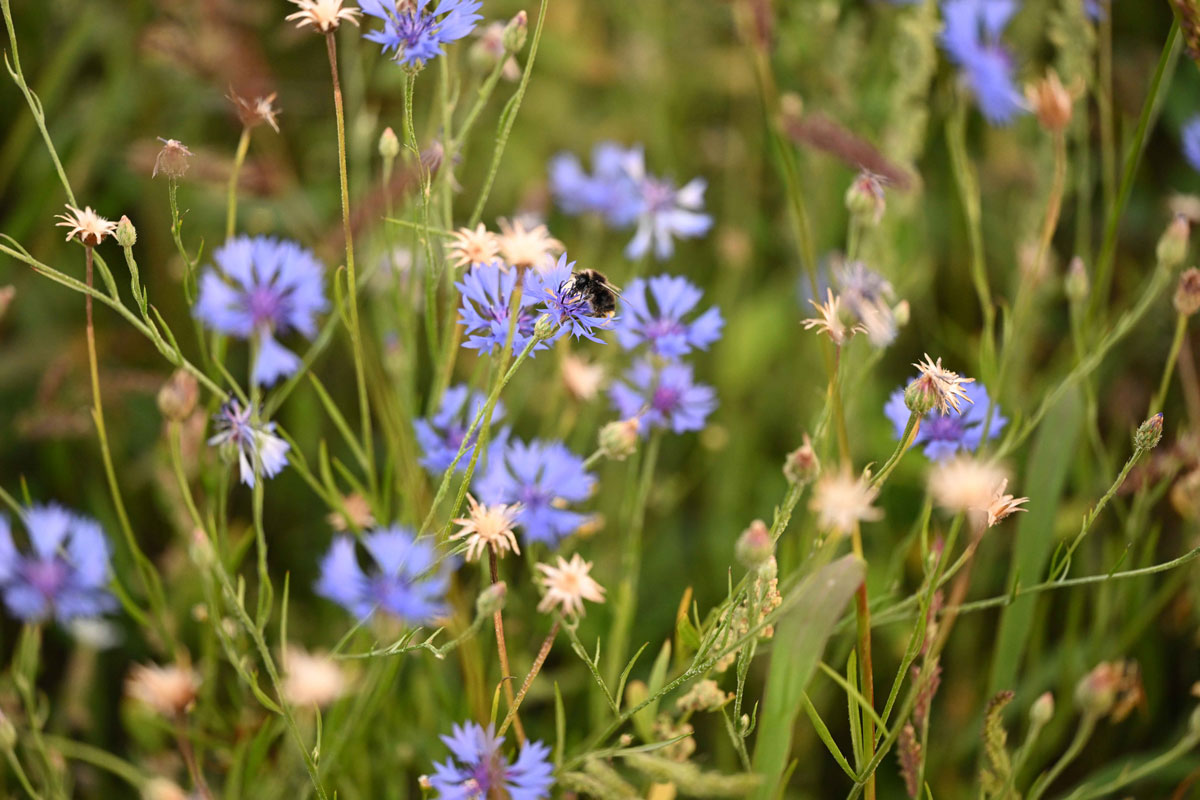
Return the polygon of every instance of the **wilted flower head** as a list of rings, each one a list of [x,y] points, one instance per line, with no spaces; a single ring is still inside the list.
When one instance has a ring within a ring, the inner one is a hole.
[[[288,463],[286,455],[290,447],[288,443],[274,434],[275,423],[255,421],[253,410],[250,406],[243,408],[235,398],[226,403],[213,417],[216,433],[207,442],[213,446],[222,446],[229,452],[236,451],[241,482],[253,488],[256,482],[256,474],[260,473],[267,478],[274,478]]]
[[[79,618],[93,617],[116,609],[117,601],[107,589],[110,575],[110,555],[106,539],[99,525],[93,520],[71,512],[58,505],[32,505],[24,511],[22,518],[31,550],[27,556],[16,549],[8,518],[0,514],[0,590],[9,614],[26,623],[38,623],[53,617],[63,624]]]
[[[435,774],[428,778],[429,786],[437,792],[440,798],[460,800],[479,800],[502,796],[517,800],[541,800],[550,796],[550,788],[554,785],[553,768],[548,759],[551,750],[539,741],[529,741],[522,747],[515,763],[511,763],[499,750],[505,739],[495,736],[492,725],[485,728],[472,721],[461,725],[454,725],[450,736],[441,737],[454,756],[443,763],[434,763]]]
[[[1177,312],[1186,316],[1191,316],[1200,310],[1200,271],[1194,266],[1181,273],[1173,299],[1173,303]]]
[[[295,21],[297,28],[311,27],[315,32],[328,33],[337,29],[344,20],[358,26],[359,9],[352,7],[343,7],[344,0],[288,0],[300,9],[286,17],[286,21]]]
[[[1061,132],[1069,125],[1072,115],[1072,95],[1063,85],[1056,72],[1052,69],[1047,72],[1046,76],[1035,84],[1026,87],[1027,100],[1042,127],[1051,132]]]
[[[175,422],[181,422],[191,415],[195,408],[199,397],[199,387],[197,379],[190,373],[182,369],[177,369],[162,386],[157,395],[157,404],[160,411],[167,420]]]
[[[390,615],[411,626],[428,624],[448,613],[445,599],[451,564],[448,558],[438,566],[436,550],[430,539],[416,540],[408,528],[397,525],[367,533],[361,540],[374,565],[367,573],[360,566],[353,537],[337,536],[321,563],[320,576],[315,588],[318,594],[337,603],[361,620],[367,620],[377,611]]]
[[[878,495],[878,489],[870,484],[869,475],[855,476],[844,465],[841,470],[824,474],[815,485],[809,507],[817,516],[818,526],[823,530],[844,534],[851,532],[858,523],[864,521],[877,521],[883,517],[883,511],[871,505]]]
[[[356,492],[342,497],[342,510],[337,510],[330,512],[325,519],[336,532],[369,529],[375,525],[375,519],[369,501],[360,493]]]
[[[68,213],[57,215],[56,219],[62,220],[55,226],[68,228],[67,241],[76,238],[85,245],[93,247],[99,244],[116,230],[116,223],[99,216],[91,207],[86,207],[82,210],[67,204]]]
[[[590,496],[595,483],[595,477],[585,469],[581,458],[570,451],[560,442],[531,441],[527,443],[515,439],[510,442],[498,442],[491,445],[486,473],[476,482],[475,493],[485,504],[520,504],[517,519],[526,541],[542,541],[553,547],[560,540],[575,531],[585,520],[585,515],[567,509],[566,504],[582,502]]]
[[[501,557],[510,550],[519,555],[520,551],[513,529],[517,523],[516,519],[521,509],[520,503],[510,505],[502,504],[480,505],[472,495],[468,494],[469,513],[467,517],[455,519],[454,523],[462,527],[450,536],[451,540],[465,539],[467,543],[465,557],[467,561],[477,561],[486,549]]]
[[[253,99],[242,97],[231,89],[227,97],[233,104],[239,120],[245,128],[253,128],[266,123],[278,134],[279,129],[276,117],[281,112],[273,104],[277,96],[275,92],[265,96],[259,96]]]
[[[827,303],[820,304],[813,300],[809,301],[819,313],[819,317],[802,320],[802,324],[806,330],[817,329],[819,333],[825,333],[839,348],[855,333],[866,332],[866,328],[859,324],[853,324],[848,326],[842,318],[840,306],[841,298],[834,295],[832,289],[826,288]]]
[[[833,279],[839,290],[838,298],[852,315],[856,317],[873,345],[877,347],[886,347],[896,338],[898,326],[902,323],[897,319],[897,313],[892,304],[894,292],[890,282],[858,260],[835,266],[833,273]]]
[[[540,581],[546,592],[538,606],[539,611],[546,612],[558,606],[563,616],[575,617],[584,615],[583,599],[596,603],[605,603],[605,589],[589,575],[593,563],[584,561],[576,552],[569,562],[560,556],[557,557],[557,567],[541,563],[535,565],[542,573]]]
[[[694,382],[692,366],[681,363],[667,363],[657,368],[649,359],[638,359],[620,382],[614,383],[610,390],[610,396],[617,411],[624,418],[638,418],[643,422],[643,435],[654,427],[665,428],[677,433],[704,429],[707,418],[717,406],[716,393],[712,387]]]
[[[517,271],[504,269],[500,261],[474,266],[464,274],[461,281],[455,284],[461,294],[460,323],[466,330],[466,340],[462,346],[485,354],[504,347],[508,337],[512,295],[520,276]],[[534,334],[536,318],[533,308],[540,303],[540,298],[530,291],[529,275],[521,298],[516,326],[513,332],[512,349],[514,354],[521,352]],[[546,349],[549,345],[544,341],[539,341],[532,350]]]
[[[974,382],[974,378],[962,378],[956,373],[942,367],[941,358],[934,362],[926,353],[924,362],[914,363],[920,374],[905,390],[905,402],[910,411],[924,415],[935,409],[943,416],[952,410],[961,414],[960,400],[972,401],[965,390],[965,384]]]
[[[488,231],[483,223],[479,223],[474,230],[464,227],[457,230],[453,236],[453,241],[447,255],[453,265],[458,267],[488,264],[494,261],[499,252],[499,242],[495,234]]]
[[[1002,468],[993,462],[961,455],[936,464],[929,475],[928,488],[935,504],[953,513],[971,512],[980,515],[987,514],[997,496],[997,490],[1005,489],[1007,476]]]
[[[1018,5],[1013,0],[945,0],[941,3],[944,25],[941,40],[949,59],[961,68],[964,81],[971,89],[982,113],[992,124],[1006,124],[1026,110],[1024,100],[1015,83],[1012,57],[1000,41],[1000,36]]]
[[[1002,520],[1014,513],[1028,510],[1020,507],[1030,499],[1027,497],[1016,498],[1012,495],[1005,493],[1008,482],[1006,478],[996,489],[990,504],[986,510],[988,527],[992,527]]]
[[[132,668],[125,682],[126,694],[133,699],[139,701],[163,716],[172,717],[183,714],[194,701],[200,684],[200,676],[187,665],[173,665],[164,666],[138,664]]]
[[[175,782],[165,778],[157,777],[148,780],[142,787],[141,796],[143,800],[191,800],[187,792]]]
[[[1123,719],[1138,705],[1144,701],[1145,697],[1140,672],[1137,663],[1131,660],[1115,662],[1101,662],[1078,682],[1075,692],[1075,700],[1084,714],[1097,718],[1109,717],[1118,722]]]
[[[410,67],[417,67],[443,53],[445,45],[463,38],[471,32],[482,17],[477,13],[483,4],[477,0],[440,0],[433,6],[430,0],[405,0],[386,4],[380,0],[359,0],[364,13],[382,20],[384,29],[363,34],[365,38],[383,45],[383,54],[392,51],[395,62]]]
[[[423,453],[420,463],[433,474],[439,475],[449,468],[463,442],[471,423],[486,404],[486,396],[481,392],[473,392],[465,385],[458,385],[447,389],[444,393],[437,413],[429,419],[418,419],[413,422],[418,443]],[[479,434],[477,428],[456,467],[456,472],[465,472]],[[492,417],[493,423],[504,418],[505,411],[504,404],[498,400],[493,408]]]
[[[189,167],[189,160],[193,154],[181,141],[173,139],[164,139],[159,136],[159,141],[164,143],[156,158],[151,177],[155,177],[161,172],[172,178],[182,177],[187,171]]]
[[[324,708],[343,696],[347,690],[347,678],[339,663],[324,653],[311,653],[296,647],[288,646],[285,659],[286,669],[281,688],[284,700],[291,705],[299,707],[315,707]]]
[[[537,224],[527,228],[525,222],[520,219],[508,220],[502,218],[499,223],[501,230],[498,240],[500,252],[505,262],[512,267],[532,268],[540,270],[549,269],[554,266],[554,260],[550,257],[565,250],[563,243],[549,235],[548,228],[543,224]]]
[[[969,404],[958,409],[950,408],[945,416],[932,409],[919,419],[919,428],[911,445],[923,445],[926,456],[935,461],[945,460],[958,452],[973,452],[978,449],[982,441],[984,423],[987,417],[990,401],[984,385],[979,384],[968,384],[963,387],[963,396]],[[903,435],[911,413],[905,402],[905,388],[901,387],[893,392],[885,406],[885,414],[891,422],[897,439]],[[988,435],[989,439],[997,438],[1008,421],[995,407],[992,412]]]
[[[198,296],[193,312],[204,323],[218,332],[253,341],[257,350],[252,377],[256,384],[267,386],[296,370],[301,363],[298,356],[280,344],[275,338],[295,330],[307,338],[315,336],[317,315],[329,308],[324,292],[324,267],[311,252],[293,242],[267,237],[239,236],[228,241],[213,253],[218,268],[208,267],[201,277]]]
[[[563,359],[561,366],[561,378],[567,389],[575,399],[585,402],[594,398],[604,385],[606,378],[606,370],[602,365],[590,362],[576,355],[570,354]]]
[[[718,307],[712,306],[689,321],[683,319],[692,312],[702,297],[703,291],[681,276],[663,274],[646,280],[639,278],[632,281],[622,295],[625,316],[617,330],[618,341],[624,349],[630,350],[644,344],[653,354],[671,359],[676,359],[694,350],[705,350],[720,337],[724,323]],[[649,301],[653,297],[653,308]]]

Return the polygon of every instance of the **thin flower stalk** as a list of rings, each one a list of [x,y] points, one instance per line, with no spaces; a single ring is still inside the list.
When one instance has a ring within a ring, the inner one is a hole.
[[[240,174],[246,158],[251,137],[251,126],[243,126],[236,149],[227,187],[226,216],[225,236],[226,240],[231,239],[236,231],[238,189]]]
[[[1187,331],[1188,316],[1178,312],[1172,341],[1158,388],[1151,402],[1149,411],[1151,415],[1162,411],[1171,380]]]
[[[519,743],[523,745],[526,740],[524,730],[517,712],[517,707],[511,682],[509,678],[511,674],[507,651],[502,609],[498,609],[492,614],[497,641],[497,649],[501,672],[501,682],[504,687],[508,711]],[[498,560],[495,548],[489,548],[489,561],[491,581],[493,586],[499,582]]]
[[[556,616],[550,631],[544,640],[526,677],[515,699],[514,703],[505,717],[498,731],[498,735],[502,735],[516,718],[517,711],[529,688],[541,669],[560,628],[560,619]]]

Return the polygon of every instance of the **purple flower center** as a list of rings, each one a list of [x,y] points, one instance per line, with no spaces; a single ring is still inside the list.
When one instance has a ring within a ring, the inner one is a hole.
[[[646,178],[643,183],[642,191],[645,204],[648,211],[652,214],[656,214],[669,210],[674,206],[676,191],[672,184],[666,181],[650,178]]]
[[[412,48],[419,44],[421,40],[430,30],[433,26],[435,21],[431,14],[422,14],[414,9],[401,15],[397,21],[396,30],[399,37],[404,41],[406,48]]]
[[[655,389],[651,399],[651,405],[657,411],[664,413],[671,411],[678,405],[681,398],[681,392],[677,389],[673,387],[660,385]]]
[[[482,798],[490,797],[490,793],[493,786],[498,786],[502,783],[504,775],[504,769],[498,757],[494,755],[485,758],[475,765],[471,772],[471,779],[476,782],[478,794],[470,796]]]
[[[521,487],[519,494],[520,503],[528,510],[537,510],[549,504],[553,497],[537,484],[529,484]]]
[[[929,439],[937,441],[952,441],[956,442],[961,440],[965,431],[961,421],[958,417],[950,416],[936,416],[922,423],[922,428],[926,433]]]
[[[646,338],[653,341],[670,336],[681,335],[685,333],[684,327],[678,320],[667,318],[657,318],[648,322],[644,328]]]
[[[255,327],[275,325],[283,316],[283,297],[273,286],[260,284],[246,292],[245,299],[247,309],[252,317]]]
[[[57,558],[46,560],[27,560],[24,565],[22,571],[25,578],[31,586],[48,599],[55,597],[66,583],[69,572],[69,567],[65,562]]]

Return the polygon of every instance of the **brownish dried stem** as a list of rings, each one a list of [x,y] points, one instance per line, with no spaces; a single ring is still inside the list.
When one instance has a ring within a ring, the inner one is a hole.
[[[533,681],[541,669],[559,630],[559,622],[556,618],[549,633],[545,639],[525,680],[515,699],[515,703],[502,723],[497,735],[502,735],[511,722],[515,721],[517,710]]]
[[[204,800],[213,800],[213,796],[199,769],[192,746],[187,734],[187,724],[185,715],[181,713],[175,716],[175,733],[179,750],[184,761],[194,787]]]
[[[497,643],[497,647],[501,671],[501,681],[505,692],[508,709],[508,715],[512,717],[513,725],[519,744],[523,745],[525,741],[525,733],[519,718],[516,714],[514,695],[510,678],[510,670],[507,652],[502,611],[497,609],[493,617]],[[490,573],[493,586],[499,582],[498,567],[498,559],[494,549],[489,548]]]

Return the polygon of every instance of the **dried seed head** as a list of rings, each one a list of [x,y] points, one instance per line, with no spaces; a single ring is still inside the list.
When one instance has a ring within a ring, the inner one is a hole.
[[[118,222],[114,232],[114,238],[119,246],[123,248],[130,248],[136,245],[137,235],[136,229],[128,217],[123,215]]]
[[[540,581],[546,592],[538,606],[539,612],[547,612],[558,606],[564,616],[573,617],[582,616],[584,612],[583,600],[599,603],[605,602],[605,589],[590,576],[592,562],[586,562],[576,552],[569,562],[558,555],[556,567],[540,563],[535,566],[543,573]]]
[[[472,495],[468,494],[469,513],[467,517],[455,519],[454,523],[461,526],[459,530],[450,536],[451,540],[465,539],[467,544],[465,556],[468,561],[478,560],[485,551],[490,551],[501,557],[510,551],[520,555],[520,550],[513,529],[517,523],[516,519],[522,508],[520,504],[506,505],[502,504],[484,505],[478,503]]]
[[[274,93],[252,99],[240,96],[231,89],[226,97],[233,103],[238,117],[244,128],[251,129],[263,124],[269,125],[275,132],[279,134],[279,128],[276,117],[281,111],[273,106],[278,93]]]
[[[343,696],[347,689],[347,678],[339,663],[325,653],[310,653],[295,647],[288,647],[286,654],[286,672],[281,688],[284,699],[291,705],[303,708],[324,708]]]
[[[805,433],[800,447],[788,454],[783,467],[783,472],[787,480],[794,485],[805,484],[815,479],[821,470],[819,460],[813,448],[809,435]]]
[[[457,230],[453,235],[452,243],[447,256],[455,267],[466,267],[471,265],[491,263],[500,252],[500,243],[495,234],[488,231],[483,223],[479,223],[474,229],[464,227]]]
[[[818,317],[806,319],[801,323],[806,330],[817,329],[818,333],[825,333],[839,348],[856,333],[866,333],[867,329],[861,324],[846,325],[841,314],[841,298],[834,295],[832,289],[826,289],[826,303],[821,304],[812,299],[808,300],[819,313]]]
[[[327,515],[326,520],[335,531],[368,530],[376,524],[369,501],[361,494],[356,492],[342,498],[342,504],[344,511],[340,510],[331,512]]]
[[[189,666],[173,665],[163,666],[138,664],[134,666],[126,680],[126,694],[133,699],[141,702],[164,716],[176,716],[185,712],[195,699],[201,678]]]
[[[1134,435],[1134,447],[1141,451],[1149,451],[1156,447],[1162,439],[1163,419],[1163,413],[1159,412],[1141,424]]]
[[[598,437],[599,449],[605,458],[616,461],[622,461],[635,452],[637,447],[639,431],[641,424],[637,417],[624,420],[608,423],[601,430]]]
[[[197,403],[199,392],[197,379],[186,371],[180,369],[175,371],[159,390],[157,397],[157,402],[160,412],[169,422],[180,422],[190,416]]]
[[[1195,314],[1200,308],[1200,270],[1192,266],[1181,274],[1173,300],[1174,306],[1178,313],[1188,316]]]
[[[1026,511],[1027,509],[1019,507],[1029,501],[1028,497],[1015,498],[1012,494],[1005,494],[1008,482],[1006,478],[996,489],[990,504],[986,509],[987,517],[987,524],[989,528],[1016,512]]]
[[[1156,257],[1161,267],[1168,269],[1173,269],[1183,263],[1187,255],[1189,240],[1190,226],[1187,218],[1181,215],[1176,215],[1166,229],[1156,245]]]
[[[1071,121],[1072,111],[1072,98],[1070,92],[1064,87],[1055,70],[1050,70],[1043,79],[1035,84],[1026,87],[1026,96],[1040,124],[1048,131],[1057,133],[1065,130]]]
[[[563,243],[551,236],[545,224],[538,224],[528,228],[520,219],[509,221],[502,218],[499,223],[501,230],[498,240],[499,250],[508,265],[516,267],[534,268],[539,270],[554,266],[550,255],[562,253],[565,249]]]
[[[189,167],[189,160],[193,154],[181,141],[173,139],[164,139],[159,136],[159,141],[164,144],[156,158],[151,177],[156,177],[160,172],[173,179],[177,179],[185,175]]]
[[[171,780],[159,777],[155,777],[146,782],[142,788],[142,800],[189,800],[189,796],[185,790]]]
[[[76,238],[85,245],[93,247],[98,245],[106,238],[115,232],[116,224],[98,215],[90,207],[86,207],[82,210],[68,204],[66,207],[70,213],[57,215],[56,219],[62,220],[56,226],[69,228],[66,241]]]
[[[969,403],[974,403],[966,394],[963,384],[974,382],[974,378],[962,378],[956,373],[942,367],[940,358],[935,362],[926,353],[924,361],[913,364],[920,372],[920,376],[907,387],[905,394],[905,402],[910,411],[922,416],[935,408],[944,417],[952,409],[957,413],[961,412],[960,401],[965,400]]]
[[[343,21],[359,26],[360,9],[350,7],[343,7],[343,0],[288,0],[300,8],[299,10],[285,17],[286,21],[294,21],[298,29],[309,27],[315,32],[326,34],[336,30]]]
[[[992,507],[1003,498],[1003,490],[1006,486],[1006,476],[1004,470],[995,464],[968,456],[959,456],[937,464],[931,471],[928,483],[929,490],[935,504],[953,513],[969,512],[979,515],[988,514]],[[997,513],[1004,509],[998,506]],[[1010,497],[1009,502],[1016,506]],[[997,496],[998,489],[1002,494]]]
[[[601,364],[593,363],[574,355],[568,355],[562,361],[562,377],[563,383],[572,396],[576,399],[583,402],[589,401],[595,397],[603,387],[606,379],[606,370]]]
[[[883,518],[883,511],[872,505],[878,494],[878,488],[871,486],[867,476],[854,476],[846,466],[839,471],[823,475],[815,486],[809,508],[817,514],[819,527],[823,530],[843,534],[849,533],[861,521],[875,521]]]
[[[735,554],[739,562],[750,571],[757,571],[769,562],[774,554],[774,547],[769,529],[762,520],[754,520],[751,524],[740,536],[735,547]]]

